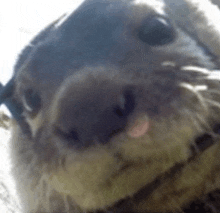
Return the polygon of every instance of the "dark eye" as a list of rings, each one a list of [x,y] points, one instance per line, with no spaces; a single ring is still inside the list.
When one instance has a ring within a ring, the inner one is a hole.
[[[32,113],[33,111],[33,113],[37,113],[41,107],[41,98],[39,94],[37,93],[39,92],[37,92],[32,89],[28,89],[24,91],[23,99],[23,103],[26,110]]]
[[[169,43],[173,41],[175,37],[174,32],[174,30],[170,22],[166,19],[162,17],[150,17],[145,20],[139,30],[138,35],[139,39],[148,44],[152,46],[160,45],[164,45]]]
[[[128,116],[131,112],[132,113],[135,107],[135,99],[133,93],[129,90],[127,90],[127,92],[126,90],[121,98],[121,102],[120,100],[121,103],[114,108],[114,112],[120,117]]]

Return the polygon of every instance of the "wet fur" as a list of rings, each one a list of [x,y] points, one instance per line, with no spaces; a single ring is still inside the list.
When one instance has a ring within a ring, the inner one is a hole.
[[[14,120],[11,143],[11,153],[13,164],[13,173],[16,180],[22,206],[25,213],[86,212],[181,212],[188,208],[192,202],[202,198],[219,188],[220,178],[219,158],[220,152],[218,131],[215,131],[220,118],[220,96],[218,71],[211,71],[219,68],[220,32],[216,20],[220,19],[220,11],[208,1],[174,1],[170,0],[158,1],[92,1],[84,3],[64,20],[58,20],[41,32],[21,54],[15,67],[15,77],[16,87],[14,98],[24,106],[24,115],[31,127],[32,139],[26,136]],[[137,38],[137,31],[146,17],[155,15],[164,16],[168,18],[175,32],[175,41],[161,46],[149,46]],[[135,102],[135,106],[121,123],[112,111],[114,106],[122,105],[125,92]],[[148,133],[138,139],[130,138],[127,133],[134,123],[143,119],[149,119],[150,129]],[[29,87],[41,95],[41,105],[37,111],[31,112],[25,106],[24,93]],[[63,139],[57,132],[57,129],[67,133],[72,127],[76,129],[82,139],[78,143]],[[205,134],[209,135],[213,143],[203,150],[199,149],[195,139]],[[106,127],[110,129],[111,137],[105,140]],[[143,195],[137,192],[146,186]],[[119,132],[112,130],[118,125]],[[211,7],[212,15],[206,12]]]

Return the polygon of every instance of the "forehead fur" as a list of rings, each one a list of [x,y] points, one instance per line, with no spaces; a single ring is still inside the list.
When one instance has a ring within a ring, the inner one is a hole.
[[[137,32],[145,18],[155,15],[166,17],[170,21],[173,26],[175,31],[179,29],[187,32],[192,39],[196,40],[198,45],[205,48],[208,53],[218,62],[220,38],[220,32],[218,26],[220,22],[220,16],[217,7],[206,1],[192,0],[193,1],[173,0],[153,0],[155,1],[140,0],[118,1],[114,0],[102,1],[88,0],[83,2],[81,6],[72,13],[58,20],[53,23],[36,37],[20,56],[19,60],[15,67],[15,72],[19,75],[28,76],[36,82],[40,81],[42,86],[48,82],[57,86],[65,77],[80,69],[85,66],[109,65],[122,66],[129,63],[135,63],[129,60],[130,51],[137,62],[141,57],[145,62],[152,61],[161,62],[163,55],[158,54],[157,48],[150,48],[137,40]],[[135,53],[137,50],[142,52],[147,58]],[[172,60],[172,57],[168,58],[164,58],[164,60]],[[154,56],[154,49],[156,54],[156,59]],[[164,50],[159,47],[158,51]],[[207,63],[206,67],[211,67]],[[53,74],[54,78],[50,79]]]

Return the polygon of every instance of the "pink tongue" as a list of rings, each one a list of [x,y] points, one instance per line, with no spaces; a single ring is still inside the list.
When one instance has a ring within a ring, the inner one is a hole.
[[[133,138],[137,138],[142,136],[148,131],[149,127],[149,122],[146,120],[137,120],[133,126],[132,126],[128,132],[128,135]]]

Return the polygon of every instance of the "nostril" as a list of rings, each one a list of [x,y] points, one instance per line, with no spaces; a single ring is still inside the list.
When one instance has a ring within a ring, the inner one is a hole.
[[[132,113],[135,107],[135,100],[134,95],[131,90],[126,90],[123,95],[121,99],[121,103],[115,107],[114,106],[113,111],[118,117],[122,117],[127,116]]]
[[[200,151],[203,151],[210,147],[210,146],[214,144],[214,140],[212,136],[213,135],[211,135],[207,133],[204,134],[196,138],[195,143],[197,147]]]
[[[116,114],[120,117],[124,116],[123,115],[122,109],[118,106],[114,109],[115,114]]]
[[[66,135],[68,139],[72,140],[79,141],[79,136],[77,131],[75,130],[73,130],[68,133],[66,134],[68,135]]]
[[[66,132],[64,131],[59,128],[55,128],[57,129],[55,131],[58,136],[63,138],[64,140],[71,141],[79,141],[79,135],[76,129],[70,130],[72,131]]]
[[[215,125],[213,129],[214,133],[219,134],[220,134],[220,124],[219,123]]]
[[[68,108],[63,107],[60,114],[53,127],[54,133],[60,140],[67,144],[68,147],[80,148],[84,148],[88,147],[97,143],[105,144],[109,142],[109,140],[117,134],[124,130],[126,126],[129,115],[134,111],[135,107],[136,98],[135,97],[135,91],[130,86],[123,89],[113,93],[109,93],[109,97],[106,102],[106,92],[100,97],[100,91],[98,91],[98,96],[92,96],[87,98],[81,99],[81,96],[79,101],[76,99],[71,99],[70,103],[68,103]]]

